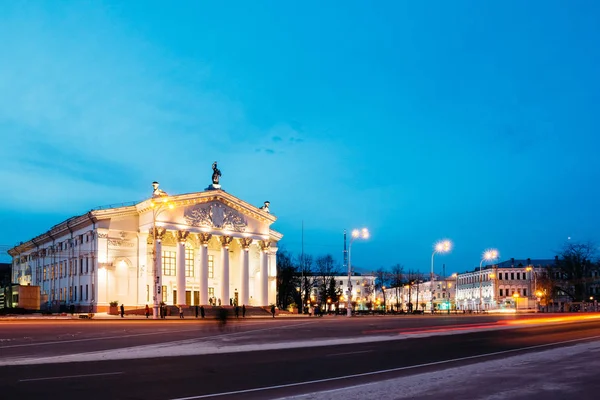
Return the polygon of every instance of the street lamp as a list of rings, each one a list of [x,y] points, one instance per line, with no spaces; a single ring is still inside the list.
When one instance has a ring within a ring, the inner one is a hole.
[[[157,231],[156,222],[158,216],[167,209],[174,209],[174,204],[169,199],[167,193],[159,189],[158,188],[158,182],[153,182],[154,190],[151,202],[150,203],[152,210],[153,226],[152,224],[153,244],[153,249],[152,253],[153,259],[153,273],[154,279],[153,302],[153,319],[159,319],[159,297],[161,284],[160,279],[157,250]]]
[[[498,250],[494,249],[487,249],[483,254],[482,261],[481,259],[479,270],[479,305],[479,309],[480,313],[483,309],[482,284],[482,265],[484,261],[489,261],[497,259],[499,257],[499,253]]]
[[[430,275],[431,295],[431,307],[432,313],[434,306],[434,290],[433,286],[434,278],[434,257],[436,253],[447,253],[451,250],[452,246],[452,242],[449,240],[441,240],[436,243],[433,250],[431,258],[431,271]]]
[[[355,229],[352,231],[348,249],[348,289],[347,296],[348,294],[347,303],[347,316],[351,318],[352,312],[351,300],[352,294],[352,290],[351,277],[352,273],[351,262],[351,253],[352,243],[357,239],[369,239],[369,232],[367,228],[362,228],[361,230]]]

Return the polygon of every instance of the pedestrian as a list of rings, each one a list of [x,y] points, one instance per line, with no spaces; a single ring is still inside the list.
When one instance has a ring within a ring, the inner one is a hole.
[[[125,305],[121,304],[120,309],[121,318],[124,318],[124,306]]]
[[[198,318],[199,312],[199,308],[197,304],[195,307],[195,317]]]
[[[242,305],[242,314],[243,318],[245,318],[246,310],[246,309],[245,305]]]
[[[235,306],[235,317],[238,318],[239,318],[239,307],[237,306]]]
[[[178,307],[179,313],[180,320],[181,319],[185,318],[184,317],[183,313],[183,309],[181,305],[179,305]]]
[[[149,318],[150,312],[149,306],[146,303],[145,308],[145,314],[147,319]]]
[[[273,304],[271,307],[271,312],[274,319],[275,317],[275,307]]]
[[[200,312],[201,318],[205,318],[205,311],[203,306],[200,307]]]

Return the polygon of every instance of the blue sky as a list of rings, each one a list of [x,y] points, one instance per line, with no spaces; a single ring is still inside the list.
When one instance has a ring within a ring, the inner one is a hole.
[[[139,200],[149,196],[154,179],[169,193],[199,192],[210,183],[211,162],[219,160],[223,189],[258,206],[269,199],[286,249],[299,253],[303,222],[305,251],[315,255],[330,253],[341,260],[343,228],[370,227],[371,240],[353,245],[353,263],[366,271],[399,263],[428,272],[433,242],[446,236],[456,243],[452,254],[436,257],[436,265],[446,264],[447,273],[477,267],[484,248],[498,247],[502,258],[551,258],[569,236],[575,241],[597,240],[599,183],[600,35],[600,5],[593,1],[415,2],[394,1],[284,2],[209,2],[92,1],[12,2],[0,4],[0,122],[3,194],[0,198],[0,244],[13,244],[44,232],[51,225],[100,205]]]

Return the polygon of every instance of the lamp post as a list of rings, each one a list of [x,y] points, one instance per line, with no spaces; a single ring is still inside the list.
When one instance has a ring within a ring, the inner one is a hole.
[[[352,308],[351,303],[352,293],[351,274],[352,276],[351,259],[351,253],[352,243],[357,239],[369,239],[369,232],[367,228],[362,228],[361,230],[355,229],[352,232],[351,237],[348,248],[348,275],[347,308],[347,316],[351,318],[352,312]]]
[[[484,261],[490,261],[495,259],[498,258],[499,254],[498,250],[494,249],[487,249],[483,254],[482,261],[481,259],[479,270],[479,312],[482,312],[483,308],[482,285],[482,265]]]
[[[153,275],[154,279],[153,300],[153,319],[159,319],[159,297],[161,284],[160,280],[157,249],[157,231],[156,222],[158,216],[167,209],[174,209],[174,204],[169,199],[168,195],[163,191],[158,188],[158,182],[153,182],[154,192],[150,204],[152,211],[152,220],[153,248],[152,252],[153,260]]]
[[[434,249],[431,256],[431,270],[430,274],[431,296],[431,310],[433,313],[434,305],[434,286],[433,288],[434,280],[434,257],[436,253],[447,253],[451,250],[452,246],[452,242],[449,240],[441,240],[434,245]]]

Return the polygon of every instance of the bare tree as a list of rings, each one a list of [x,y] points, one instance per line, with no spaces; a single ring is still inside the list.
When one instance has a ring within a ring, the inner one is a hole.
[[[277,304],[280,309],[285,309],[295,301],[296,293],[297,293],[296,289],[298,282],[296,267],[292,261],[292,254],[285,250],[281,249],[278,252],[276,265],[277,269]]]
[[[315,286],[316,282],[314,271],[314,266],[313,259],[312,255],[305,254],[298,257],[298,272],[296,273],[300,275],[300,285],[299,298],[297,302],[300,306],[299,309],[302,310],[305,304],[310,297],[312,290]]]
[[[398,310],[400,309],[399,298],[399,289],[404,285],[405,281],[404,270],[404,266],[400,264],[396,264],[391,268],[390,277],[390,286],[395,290],[396,298],[396,309]]]
[[[326,304],[329,298],[332,302],[337,302],[339,294],[335,284],[335,276],[340,275],[341,274],[339,266],[335,262],[331,255],[327,254],[328,255],[317,257],[315,264],[315,274],[318,280],[319,296],[322,303]]]
[[[596,246],[590,242],[585,243],[566,243],[563,248],[557,261],[556,266],[549,268],[549,277],[551,282],[554,286],[553,294],[559,295],[564,294],[568,296],[572,301],[582,301],[586,300],[589,293],[589,286],[594,280],[594,275],[599,270],[599,266],[596,260]]]

